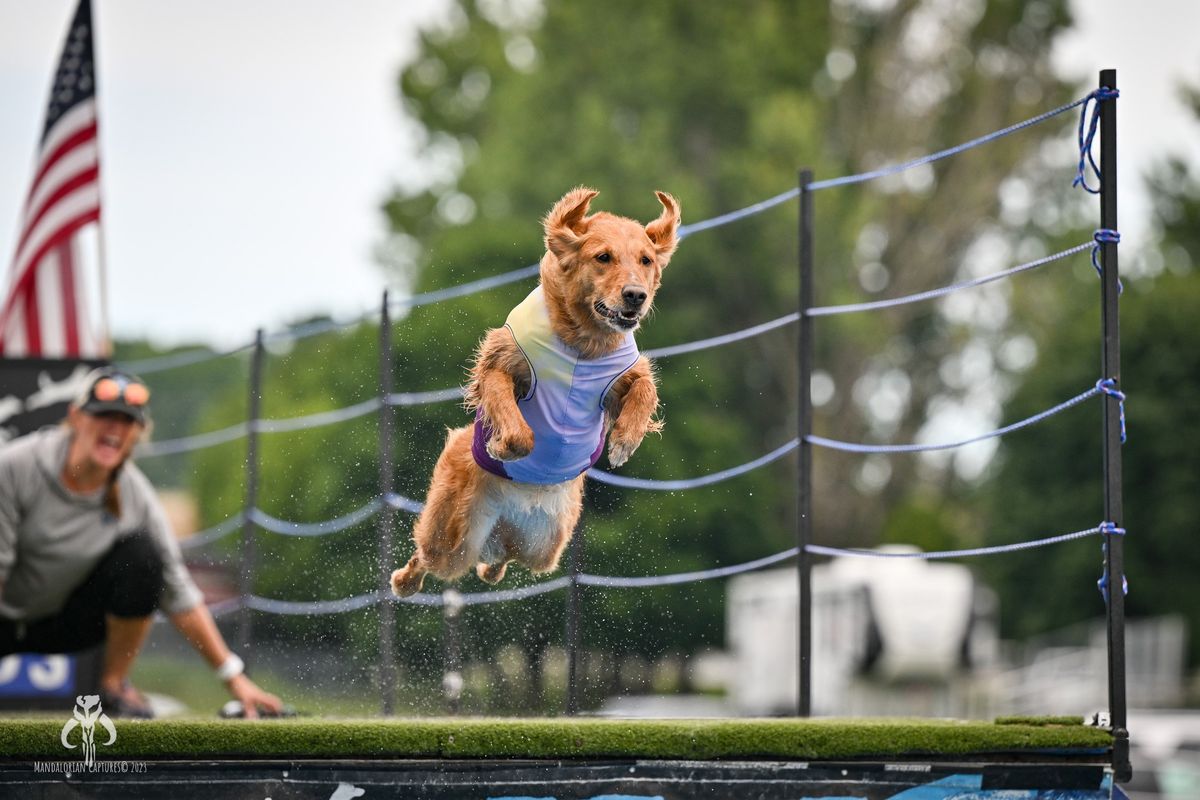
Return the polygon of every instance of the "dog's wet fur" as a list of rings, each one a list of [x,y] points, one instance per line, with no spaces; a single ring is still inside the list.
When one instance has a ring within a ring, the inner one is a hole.
[[[418,593],[428,572],[443,580],[455,580],[474,566],[479,578],[493,585],[503,578],[509,562],[518,562],[538,574],[555,569],[580,517],[584,476],[553,485],[522,484],[493,474],[479,467],[472,456],[473,425],[450,430],[434,471],[424,508],[413,530],[416,551],[406,566],[393,572],[390,585],[398,597]],[[540,279],[554,334],[586,360],[617,350],[627,333],[636,330],[651,311],[664,269],[677,247],[681,209],[671,194],[656,192],[663,209],[660,217],[646,225],[605,212],[588,215],[589,204],[598,192],[581,186],[561,197],[543,221],[546,251],[540,262]],[[532,377],[529,365],[508,330],[490,329],[478,347],[464,396],[467,409],[479,412],[492,432],[486,451],[501,462],[523,458],[533,450],[534,436],[515,401],[528,395]],[[609,463],[615,467],[625,463],[648,433],[660,431],[657,388],[651,362],[644,356],[617,379],[604,401]]]

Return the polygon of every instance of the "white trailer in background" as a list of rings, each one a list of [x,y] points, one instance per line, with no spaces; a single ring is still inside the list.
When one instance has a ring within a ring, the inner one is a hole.
[[[924,692],[935,691],[960,676],[969,661],[993,663],[998,646],[994,620],[995,603],[991,592],[978,585],[967,567],[912,558],[868,558],[842,557],[812,569],[812,694],[814,715],[894,713],[897,707],[872,707],[855,683],[865,673],[886,686],[910,685]],[[730,580],[727,608],[727,639],[733,659],[730,700],[739,715],[793,714],[797,703],[798,621],[798,572],[784,569],[748,574]],[[888,546],[879,552],[919,552],[912,548]],[[926,703],[912,711],[938,711]]]

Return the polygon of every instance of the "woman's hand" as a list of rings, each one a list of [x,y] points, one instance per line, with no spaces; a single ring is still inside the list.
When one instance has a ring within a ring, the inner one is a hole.
[[[283,704],[279,697],[263,690],[244,674],[239,674],[225,683],[231,695],[241,703],[245,719],[254,719],[259,717],[260,710],[265,713],[277,716],[282,710]]]

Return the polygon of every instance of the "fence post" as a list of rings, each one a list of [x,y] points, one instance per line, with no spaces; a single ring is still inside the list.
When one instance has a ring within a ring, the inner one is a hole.
[[[378,425],[379,490],[382,503],[377,520],[378,551],[381,575],[381,599],[379,603],[379,673],[382,716],[391,716],[394,712],[396,685],[396,673],[394,657],[395,643],[395,607],[390,589],[390,574],[395,565],[392,543],[392,532],[395,526],[396,510],[389,502],[389,498],[394,492],[394,432],[395,408],[388,402],[392,391],[392,336],[389,311],[389,296],[385,289],[382,297],[379,340],[379,373],[380,413]]]
[[[798,483],[797,510],[798,626],[798,716],[811,717],[811,558],[806,547],[812,542],[812,452],[807,438],[811,431],[811,381],[813,354],[812,319],[806,310],[813,305],[813,207],[812,194],[808,187],[813,178],[812,170],[804,169],[799,174],[799,298],[798,345]]]
[[[247,444],[245,468],[245,478],[246,482],[241,541],[241,567],[239,589],[243,604],[239,614],[238,633],[238,645],[244,661],[249,664],[252,658],[253,612],[249,605],[249,597],[253,594],[256,563],[255,523],[252,518],[257,508],[258,468],[258,422],[261,411],[261,406],[264,352],[264,332],[260,327],[256,332],[250,367],[248,399]]]
[[[1105,534],[1104,574],[1108,585],[1107,626],[1109,710],[1113,737],[1113,768],[1117,780],[1127,781],[1132,777],[1126,714],[1125,611],[1124,594],[1123,535]],[[1102,283],[1102,343],[1103,377],[1113,379],[1120,388],[1118,247],[1116,242],[1103,242],[1101,246]],[[1121,528],[1123,522],[1121,436],[1120,406],[1116,399],[1105,395],[1103,423],[1104,492],[1105,520]],[[1101,228],[1119,231],[1117,209],[1117,107],[1114,99],[1099,101],[1101,147],[1100,166],[1100,184]],[[1099,86],[1117,90],[1115,68],[1100,71]]]
[[[567,679],[565,713],[569,716],[577,715],[580,709],[579,664],[579,651],[581,638],[580,619],[580,598],[581,586],[579,582],[579,576],[582,570],[583,544],[583,526],[580,522],[570,545],[570,574],[571,582],[567,591],[565,644],[567,653]]]

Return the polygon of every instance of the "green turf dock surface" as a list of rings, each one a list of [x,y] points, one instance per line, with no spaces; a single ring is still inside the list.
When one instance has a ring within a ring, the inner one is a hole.
[[[1112,738],[1108,732],[1068,718],[1016,718],[995,723],[896,719],[801,719],[675,720],[455,718],[444,719],[340,720],[302,718],[258,721],[177,719],[148,721],[114,719],[117,741],[109,747],[99,747],[105,759],[377,759],[381,758],[496,759],[742,759],[815,760],[913,758],[941,760],[1059,755],[1100,760],[1107,759]],[[0,718],[0,756],[10,760],[63,759],[66,753],[59,739],[65,719],[44,717]],[[106,733],[96,730],[97,745],[107,741]]]

